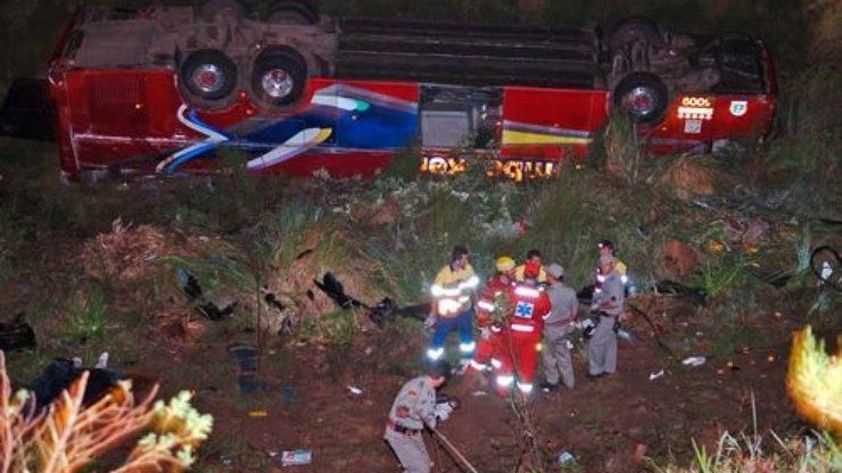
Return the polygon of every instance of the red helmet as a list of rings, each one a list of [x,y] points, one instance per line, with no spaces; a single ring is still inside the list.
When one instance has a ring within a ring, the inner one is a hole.
[[[536,278],[540,275],[541,266],[539,263],[533,262],[527,262],[524,266],[524,277],[529,278]]]

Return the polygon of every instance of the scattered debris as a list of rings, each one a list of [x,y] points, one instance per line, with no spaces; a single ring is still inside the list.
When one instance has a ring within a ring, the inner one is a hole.
[[[268,416],[268,412],[266,410],[262,409],[254,409],[249,411],[249,416],[252,417],[266,417]]]
[[[88,376],[87,382],[84,387],[82,402],[83,406],[90,406],[109,393],[125,376],[115,371],[100,367],[86,368],[81,366],[81,360],[77,361],[67,358],[55,358],[43,370],[39,376],[29,383],[29,389],[33,392],[36,403],[35,410],[39,412],[61,397],[82,374],[87,372]]]
[[[258,379],[256,374],[258,366],[260,351],[251,345],[238,343],[228,346],[229,355],[239,366],[238,383],[238,387],[241,394],[248,394],[261,391],[268,391],[268,385],[264,382]]]
[[[379,328],[383,328],[386,324],[395,321],[398,315],[424,321],[429,308],[428,304],[422,304],[399,308],[391,298],[386,297],[372,307],[346,294],[342,284],[332,273],[326,272],[321,281],[313,279],[314,284],[327,295],[343,309],[361,308],[366,309],[369,319]]]
[[[254,373],[241,373],[238,377],[238,386],[241,394],[248,394],[256,392],[264,392],[269,390],[268,386],[265,382],[259,381]]]
[[[654,284],[652,289],[656,294],[673,296],[691,304],[699,306],[705,306],[707,294],[703,288],[691,287],[675,281],[669,280],[661,280]]]
[[[352,385],[347,385],[349,386],[346,386],[347,391],[354,397],[356,397],[362,395],[364,391],[360,388]]]
[[[242,373],[253,373],[257,371],[257,368],[260,354],[260,350],[251,345],[243,343],[234,343],[236,344],[229,345],[227,350],[232,359],[239,364],[240,369]]]
[[[651,381],[659,378],[663,376],[664,376],[665,372],[662,368],[660,371],[655,372],[651,372],[649,375],[649,380]]]
[[[176,270],[176,276],[179,287],[182,291],[189,299],[195,309],[209,320],[216,321],[226,320],[232,317],[237,306],[237,301],[231,302],[222,307],[207,299],[202,290],[196,277],[183,268],[179,266]]]
[[[281,455],[280,460],[282,466],[309,465],[312,461],[312,451],[308,449],[298,449],[291,451],[283,451]]]
[[[324,274],[321,282],[316,279],[312,280],[314,284],[337,304],[343,309],[360,308],[371,309],[368,305],[356,299],[345,294],[344,288],[342,284],[330,271]]]
[[[442,404],[446,404],[450,406],[450,408],[454,409],[459,409],[461,405],[461,401],[457,397],[448,395],[443,393],[438,393],[436,399],[436,405]]]
[[[17,314],[11,323],[0,323],[0,350],[7,352],[26,349],[32,349],[36,348],[36,340],[34,331],[30,325],[22,320],[25,314],[22,312]]]
[[[718,239],[709,239],[705,244],[705,249],[709,254],[720,255],[726,251],[727,247],[725,243]]]
[[[295,389],[290,386],[284,386],[282,389],[282,401],[284,405],[289,405],[294,402],[295,394]]]
[[[277,295],[269,290],[268,286],[264,285],[260,287],[260,291],[263,296],[264,301],[274,315],[275,313],[278,317],[278,320],[269,324],[271,331],[280,334],[291,334],[297,321],[296,315],[294,311],[280,300]]]
[[[812,272],[821,282],[820,284],[828,286],[838,291],[842,291],[842,256],[833,248],[829,246],[824,246],[813,249],[810,259]]]
[[[706,361],[706,357],[702,356],[693,356],[683,359],[681,363],[686,366],[697,367],[704,365]]]
[[[572,464],[576,462],[576,457],[570,452],[566,450],[560,452],[557,458],[559,465],[568,465]]]

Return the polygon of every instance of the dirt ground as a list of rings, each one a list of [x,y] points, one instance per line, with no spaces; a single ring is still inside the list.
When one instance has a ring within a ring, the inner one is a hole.
[[[228,358],[226,347],[235,339],[254,340],[254,334],[222,335],[211,326],[202,341],[164,356],[146,352],[131,371],[162,379],[167,387],[195,389],[199,406],[215,416],[214,436],[204,450],[200,471],[260,472],[265,471],[340,472],[398,471],[397,463],[381,437],[388,410],[401,384],[416,373],[425,340],[419,323],[401,323],[400,329],[373,330],[358,337],[351,346],[338,349],[280,339],[267,339],[260,359],[259,376],[268,390],[259,393],[239,394],[236,382],[237,365]],[[576,387],[556,394],[534,394],[530,404],[540,440],[549,464],[564,449],[575,455],[581,472],[647,472],[647,456],[662,462],[667,458],[690,459],[692,438],[711,449],[723,431],[754,432],[752,408],[756,408],[757,432],[793,433],[804,427],[794,416],[786,398],[784,380],[790,332],[802,324],[784,315],[768,314],[770,331],[766,345],[712,360],[699,367],[687,367],[659,347],[643,320],[632,320],[629,325],[638,338],[633,342],[620,341],[618,375],[594,381],[585,378],[586,362],[581,344],[575,350]],[[489,389],[477,390],[478,379],[455,378],[442,392],[458,397],[463,404],[440,429],[481,472],[510,472],[517,458],[519,429],[509,403],[496,397]],[[706,323],[702,313],[691,315],[663,312],[664,343],[690,339],[702,355],[713,327]],[[280,451],[310,448],[314,457],[310,466],[280,467]],[[428,445],[440,472],[459,472],[453,460],[428,437]],[[361,388],[362,395],[352,395],[348,386]],[[650,374],[663,370],[665,375],[650,381]],[[561,471],[557,465],[547,471]]]

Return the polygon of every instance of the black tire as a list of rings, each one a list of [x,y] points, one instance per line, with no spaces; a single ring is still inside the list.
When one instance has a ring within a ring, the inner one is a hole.
[[[260,102],[271,107],[284,108],[297,102],[303,94],[308,75],[306,61],[296,50],[283,46],[273,46],[263,51],[254,61],[250,81],[251,90],[254,97]],[[271,78],[269,74],[274,74],[279,77]]]
[[[811,268],[815,276],[822,282],[829,285],[842,292],[842,263],[842,256],[833,248],[829,246],[824,246],[814,249],[811,255]]]
[[[217,15],[222,14],[231,15],[235,20],[240,20],[248,15],[248,10],[244,4],[237,0],[207,0],[198,8],[198,18],[207,22],[214,22]]]
[[[207,108],[214,108],[225,103],[226,99],[232,98],[237,82],[237,66],[230,58],[221,51],[216,49],[203,49],[191,52],[182,63],[179,68],[178,75],[179,84],[185,95],[192,104]]]
[[[615,51],[632,42],[639,40],[644,40],[651,43],[658,43],[662,42],[661,34],[657,23],[651,20],[640,18],[628,18],[617,23],[609,35],[608,42],[611,51]]]
[[[281,0],[273,3],[268,10],[266,17],[267,22],[275,24],[302,25],[313,25],[319,22],[319,15],[317,10],[309,3],[295,0]]]
[[[656,75],[644,72],[635,72],[623,78],[614,90],[613,97],[614,105],[629,114],[630,118],[636,123],[653,123],[661,120],[666,112],[669,102],[669,92],[663,81]]]

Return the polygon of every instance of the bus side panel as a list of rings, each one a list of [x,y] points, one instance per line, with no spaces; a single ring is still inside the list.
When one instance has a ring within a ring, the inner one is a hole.
[[[418,125],[418,105],[420,86],[416,83],[361,81],[344,81],[317,78],[309,80],[307,93],[298,112],[286,118],[269,119],[258,132],[242,137],[253,148],[262,152],[262,156],[284,156],[284,159],[270,160],[252,165],[257,171],[269,173],[282,172],[306,177],[323,168],[335,177],[370,176],[388,165],[395,151],[412,145],[417,141]],[[256,163],[262,158],[258,156],[252,161]]]
[[[664,120],[651,132],[651,149],[654,154],[663,154],[689,151],[696,153],[704,153],[709,151],[714,143],[731,140],[741,140],[756,139],[768,133],[774,113],[774,101],[765,95],[724,95],[686,94],[677,96],[667,109]]]
[[[117,165],[123,161],[142,156],[153,157],[181,142],[195,140],[194,134],[177,122],[177,111],[181,102],[173,83],[173,74],[169,71],[91,70],[77,70],[66,73],[66,116],[61,120],[69,124],[68,131],[72,148],[81,167]]]
[[[265,110],[250,102],[247,93],[240,93],[232,105],[222,110],[209,112],[195,111],[185,105],[177,89],[171,71],[80,70],[67,73],[65,114],[67,159],[64,168],[72,173],[81,168],[116,166],[152,171],[162,161],[174,156],[183,156],[170,164],[166,171],[210,170],[218,167],[217,151],[227,147],[240,149],[253,159],[265,159],[250,168],[257,172],[285,172],[308,175],[323,168],[335,176],[369,175],[388,164],[390,156],[396,149],[414,144],[417,134],[417,105],[420,87],[414,83],[354,81],[341,82],[327,79],[314,79],[308,82],[305,95],[294,110],[280,112]],[[226,137],[214,146],[203,146],[214,135]]]
[[[547,89],[523,87],[505,87],[504,90],[501,158],[528,160],[542,160],[561,161],[570,157],[580,157],[585,155],[595,133],[605,122],[607,115],[607,92],[602,90]]]

